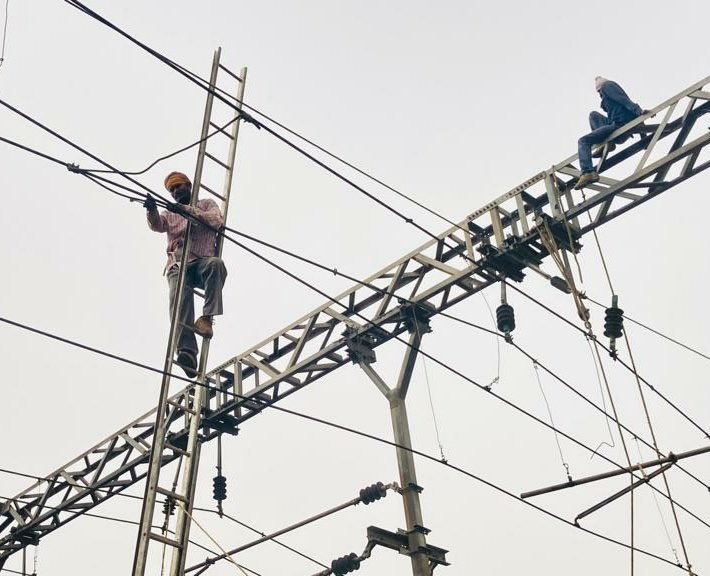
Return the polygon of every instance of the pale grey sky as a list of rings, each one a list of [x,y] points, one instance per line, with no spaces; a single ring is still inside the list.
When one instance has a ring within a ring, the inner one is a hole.
[[[572,154],[598,101],[593,82],[597,74],[619,81],[642,107],[650,108],[707,75],[707,2],[484,2],[172,1],[93,1],[89,6],[188,68],[206,75],[216,46],[231,69],[249,66],[246,101],[457,222],[521,181]],[[162,365],[168,326],[163,237],[147,230],[143,208],[112,196],[77,175],[2,144],[0,184],[8,199],[0,213],[0,315],[155,366]],[[10,1],[5,63],[0,69],[0,97],[123,169],[134,170],[198,138],[205,93],[119,36],[59,0]],[[155,406],[160,377],[0,324],[1,467],[43,476]],[[229,224],[359,277],[366,277],[428,239],[262,131],[242,127]],[[351,499],[366,484],[397,479],[393,449],[282,414],[265,412],[224,442],[230,514],[267,532]],[[533,573],[628,574],[628,552],[555,521],[437,464],[417,460],[424,518],[433,545],[448,549],[451,566],[436,571],[448,575]],[[621,304],[628,314],[707,352],[710,315],[704,294],[710,271],[705,254],[708,174],[704,173],[602,227],[600,235]],[[566,480],[552,433],[429,362],[426,366],[445,453],[449,461],[517,493]],[[323,299],[232,246],[227,246],[226,314],[217,323],[210,364],[215,365],[244,350],[323,303]],[[39,551],[39,575],[89,574],[124,575],[131,570],[136,527],[81,517],[43,539]],[[289,398],[283,405],[388,438],[391,433],[387,404],[362,372],[349,365]],[[628,327],[640,372],[702,425],[710,426],[707,400],[708,362],[632,326]],[[598,402],[601,395],[586,342],[555,318],[513,295],[517,316],[516,341]],[[351,509],[282,538],[323,562],[364,548],[369,524],[393,530],[405,525],[399,497],[389,495],[383,502]],[[496,346],[492,337],[436,317],[422,348],[484,384],[496,377]],[[558,427],[594,446],[609,439],[605,420],[544,375],[540,376]],[[546,420],[547,414],[531,363],[503,344],[499,393]],[[708,440],[651,395],[647,396],[662,450],[679,452],[701,446]],[[309,576],[320,568],[272,544],[245,552],[240,561],[264,575]],[[0,134],[86,167],[95,164],[2,108]],[[409,409],[415,448],[438,454],[423,365],[419,363],[412,386]],[[637,493],[636,544],[667,558],[674,557],[650,490]],[[569,519],[626,484],[624,478],[539,498],[536,502]],[[623,422],[649,437],[633,379],[617,366],[607,365]],[[628,498],[586,519],[584,526],[626,541],[629,535]],[[710,572],[707,527],[681,513],[680,519],[691,561],[700,575]],[[710,523],[708,492],[675,471],[670,477],[675,498]],[[580,257],[588,293],[609,301],[594,241],[586,237]],[[379,548],[357,574],[409,575],[409,560]],[[204,514],[195,517],[226,547],[235,547],[253,536],[232,523]],[[609,465],[563,440],[565,457],[575,478],[608,470]],[[365,179],[356,181],[436,233],[447,226]],[[573,302],[537,278],[528,277],[522,287],[573,319]],[[274,258],[333,295],[350,283],[279,256]],[[168,170],[194,171],[192,151],[152,169],[140,181],[158,190]],[[215,445],[204,447],[197,505],[210,507]],[[471,321],[492,326],[483,298],[477,295],[450,311]],[[140,503],[116,497],[94,511],[137,521]],[[403,349],[394,342],[378,350],[378,370],[393,377]],[[654,576],[679,573],[676,568],[638,556],[636,573]],[[28,480],[0,474],[0,497],[11,496],[28,486]],[[710,478],[710,459],[702,456],[685,465],[706,481]],[[680,549],[667,505],[660,505],[675,548]],[[208,570],[210,576],[237,573],[225,562]],[[624,456],[617,445],[603,453],[621,462]],[[208,545],[206,537],[193,527],[193,538]],[[5,567],[19,568],[17,554]],[[193,548],[192,562],[206,555]]]

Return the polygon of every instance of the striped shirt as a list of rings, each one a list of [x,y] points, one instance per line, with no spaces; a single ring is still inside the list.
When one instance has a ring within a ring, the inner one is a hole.
[[[147,212],[148,225],[151,230],[161,233],[167,233],[167,250],[168,260],[164,272],[180,262],[182,257],[183,239],[187,221],[184,216],[163,210],[160,214],[157,209]],[[190,245],[189,262],[200,257],[214,256],[216,243],[217,233],[193,220]],[[181,210],[203,221],[214,228],[220,228],[223,224],[223,217],[215,201],[211,199],[199,199],[195,207],[187,205],[180,205]]]

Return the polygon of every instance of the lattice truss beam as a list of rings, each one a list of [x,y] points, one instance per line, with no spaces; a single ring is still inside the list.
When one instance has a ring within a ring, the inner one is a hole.
[[[586,189],[586,198],[572,187],[580,173],[576,154],[539,173],[466,217],[460,223],[343,293],[244,352],[220,364],[207,375],[212,389],[208,396],[202,441],[209,441],[222,432],[230,431],[267,407],[349,362],[348,348],[363,339],[374,348],[403,333],[414,309],[426,309],[427,314],[437,314],[504,277],[521,282],[526,270],[539,268],[548,254],[540,240],[538,225],[544,218],[561,245],[577,250],[576,240],[585,233],[710,167],[710,76],[653,109],[654,118],[644,116],[619,129],[612,137],[628,133],[635,136],[599,162],[600,181]],[[0,506],[0,567],[7,557],[144,478],[154,435],[155,409],[136,420]],[[166,448],[162,458],[165,465],[178,458],[184,449],[193,388],[188,386],[170,399]],[[573,233],[571,244],[565,219]]]

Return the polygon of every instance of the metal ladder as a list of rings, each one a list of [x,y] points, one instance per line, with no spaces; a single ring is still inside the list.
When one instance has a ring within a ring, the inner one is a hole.
[[[151,541],[162,543],[164,554],[166,546],[173,548],[169,576],[181,576],[184,571],[200,454],[200,442],[199,433],[207,391],[204,385],[210,340],[203,337],[199,361],[197,378],[192,395],[183,395],[188,406],[180,406],[184,415],[187,438],[167,438],[167,430],[175,412],[170,405],[169,392],[179,325],[179,305],[185,286],[185,278],[193,224],[188,220],[183,245],[183,253],[174,308],[171,312],[171,323],[155,425],[155,437],[151,452],[132,572],[133,576],[146,576]],[[221,103],[219,112],[213,109],[223,98],[214,99],[215,91],[219,90],[218,77],[226,76],[231,84],[235,83],[236,108],[240,110],[244,93],[247,69],[243,68],[238,76],[220,63],[221,47],[214,54],[204,115],[194,178],[191,205],[195,206],[202,192],[217,198],[225,223],[227,218],[238,136],[241,120],[234,108]],[[165,457],[173,458],[176,453],[180,455],[177,472],[169,487],[160,481],[161,468]],[[162,534],[155,531],[155,504],[159,494],[167,500]],[[174,533],[168,536],[170,516],[167,512],[171,503],[177,508]],[[223,190],[219,193],[203,182],[218,178],[221,173],[223,180]],[[216,119],[225,110],[229,111],[229,123],[220,125]],[[215,256],[222,256],[223,238],[218,236],[215,249]],[[218,151],[207,151],[209,143],[211,150],[221,144],[222,157]],[[192,290],[195,295],[205,298],[201,292]]]

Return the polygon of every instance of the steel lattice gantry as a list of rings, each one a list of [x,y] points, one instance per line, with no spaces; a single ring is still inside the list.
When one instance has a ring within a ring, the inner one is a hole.
[[[521,282],[527,269],[539,270],[548,253],[540,240],[538,224],[544,219],[561,246],[573,249],[578,237],[710,167],[710,76],[651,110],[654,125],[648,114],[619,129],[612,137],[631,132],[636,137],[599,162],[600,181],[586,189],[586,195],[572,189],[579,172],[576,154],[539,173],[479,209],[432,240],[413,251],[244,352],[218,365],[206,375],[211,387],[205,399],[202,441],[210,441],[229,427],[234,428],[269,406],[351,361],[352,350],[365,342],[371,350],[411,329],[411,319],[419,311],[431,317],[503,278]],[[0,567],[6,558],[145,477],[155,434],[155,410],[147,413],[6,502],[0,508]],[[186,423],[195,387],[189,386],[170,398],[165,422],[171,446],[180,446],[189,435]],[[163,453],[163,466],[180,457],[179,449]]]

